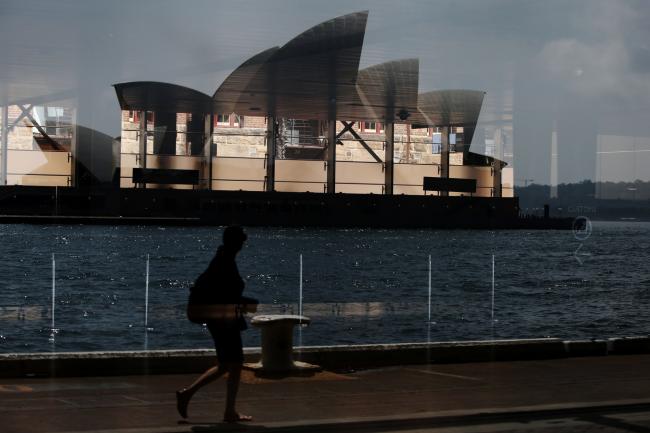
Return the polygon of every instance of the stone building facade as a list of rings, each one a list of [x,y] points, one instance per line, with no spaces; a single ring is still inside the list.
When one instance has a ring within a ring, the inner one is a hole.
[[[212,142],[216,144],[217,156],[247,158],[264,158],[267,151],[265,142],[267,119],[262,116],[239,116],[233,113],[228,115],[215,115]],[[395,124],[395,162],[415,164],[439,164],[441,155],[435,151],[435,135],[437,131],[433,128],[412,129],[408,124]],[[384,144],[385,136],[382,124],[378,122],[354,122],[353,129],[380,159],[384,160],[385,156]],[[122,111],[122,127],[121,144],[122,154],[138,154],[140,121],[137,112]],[[373,157],[360,142],[348,131],[340,139],[341,145],[337,145],[336,161],[374,161]],[[188,135],[202,131],[188,131],[188,120],[192,114],[178,113],[176,123],[176,155],[191,155],[188,143]],[[453,147],[450,156],[450,165],[463,165],[463,152],[459,151],[463,145],[463,127],[453,127],[452,132],[457,138],[457,147]],[[325,134],[315,134],[297,142],[296,146],[325,148]],[[149,113],[147,130],[154,131],[153,113]],[[148,138],[148,153],[153,155],[153,136]],[[283,136],[283,141],[291,146],[292,136]],[[337,132],[341,132],[344,128],[343,122],[337,122]],[[319,152],[314,152],[305,159],[319,159],[312,157]],[[285,155],[279,154],[279,158],[291,158]]]

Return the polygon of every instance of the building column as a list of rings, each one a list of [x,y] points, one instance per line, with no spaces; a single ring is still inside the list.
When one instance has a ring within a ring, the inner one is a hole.
[[[440,173],[440,177],[445,179],[449,179],[449,157],[450,127],[446,126],[441,128],[441,152]],[[444,190],[440,192],[440,196],[448,196],[449,194],[448,190]]]
[[[70,158],[71,162],[70,171],[69,186],[73,187],[77,187],[77,175],[78,171],[77,164],[77,152],[79,139],[78,106],[78,99],[77,104],[75,108],[72,109],[71,121],[72,131],[70,151]]]
[[[203,173],[207,175],[206,183],[204,185],[204,189],[212,190],[212,167],[213,169],[212,160],[212,150],[213,120],[213,114],[204,114],[204,139],[203,154],[207,161],[207,173]]]
[[[327,160],[327,192],[331,194],[336,192],[336,120],[331,118],[328,122],[328,137]]]
[[[503,158],[503,138],[501,125],[496,130],[494,135],[495,149],[493,156],[491,172],[492,178],[492,197],[502,197],[502,170],[504,163],[498,158]]]
[[[7,170],[8,148],[8,134],[9,130],[8,117],[8,106],[6,102],[2,107],[2,122],[1,145],[1,150],[0,182],[1,185],[7,185]]]
[[[385,132],[385,146],[384,169],[385,178],[384,191],[384,195],[393,195],[394,183],[394,123],[390,122],[385,124],[384,128]]]
[[[266,153],[266,191],[271,192],[275,190],[275,165],[277,144],[276,141],[277,132],[276,127],[276,118],[270,115],[267,119],[266,142],[267,146]]]
[[[213,113],[209,115],[211,126],[211,137],[209,149],[210,163],[209,169],[210,171],[210,190],[213,190],[214,166],[214,159],[217,158],[218,152],[218,148],[219,144],[217,135],[214,135],[214,142],[212,135],[214,134],[215,122],[215,116],[217,116]]]
[[[502,161],[495,159],[493,159],[492,166],[492,197],[502,197]]]
[[[147,111],[140,111],[139,114],[140,118],[139,139],[139,148],[140,168],[147,169]],[[143,183],[139,185],[142,188],[146,188],[146,184]]]

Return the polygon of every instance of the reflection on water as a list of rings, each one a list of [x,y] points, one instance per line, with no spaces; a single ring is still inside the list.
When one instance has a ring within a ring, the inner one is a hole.
[[[544,337],[583,338],[646,334],[649,323],[650,279],[645,261],[650,252],[650,223],[594,223],[592,236],[578,241],[570,231],[490,231],[249,229],[249,242],[239,256],[240,271],[247,282],[246,293],[262,301],[258,314],[297,314],[302,311],[314,321],[296,337],[305,345],[438,341],[474,339]],[[185,303],[191,282],[206,267],[221,237],[219,228],[185,228],[4,225],[0,227],[4,291],[0,291],[0,352],[154,349],[210,347],[210,340],[206,330],[185,320]],[[48,342],[52,333],[51,253],[56,253],[56,346]],[[259,330],[252,328],[245,333],[245,345],[259,346]],[[147,254],[150,259],[147,279]],[[580,246],[580,257],[574,254]]]

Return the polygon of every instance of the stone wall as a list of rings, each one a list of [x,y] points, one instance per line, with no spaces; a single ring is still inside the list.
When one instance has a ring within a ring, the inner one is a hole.
[[[215,125],[213,135],[213,143],[216,143],[217,156],[249,158],[263,158],[266,154],[265,136],[267,126],[265,116],[241,116],[239,126]],[[440,154],[432,154],[432,143],[431,128],[412,129],[407,135],[407,124],[395,124],[395,162],[400,163],[425,164],[440,164]],[[349,132],[342,137],[343,146],[337,145],[337,161],[375,161],[372,156]],[[130,119],[128,110],[122,112],[122,153],[138,153],[139,124]],[[355,122],[353,128],[382,161],[385,155],[384,147],[385,133],[370,131],[362,131],[359,122]],[[188,151],[184,134],[187,122],[186,114],[180,112],[177,116],[177,155],[186,155]],[[450,165],[463,165],[462,152],[451,152],[450,157]],[[148,152],[153,153],[153,139],[148,137]],[[341,122],[337,122],[337,133],[345,128]],[[148,128],[153,128],[153,123],[149,121]],[[455,132],[463,132],[460,128]]]
[[[232,157],[257,158],[263,158],[266,154],[266,146],[265,141],[266,127],[247,127],[254,122],[249,122],[250,117],[246,117],[242,123],[246,126],[238,128],[215,128],[213,135],[213,143],[216,143],[217,152],[217,156]]]

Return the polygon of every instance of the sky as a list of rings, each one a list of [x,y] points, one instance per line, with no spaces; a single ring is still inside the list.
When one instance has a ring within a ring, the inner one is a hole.
[[[340,15],[362,10],[370,10],[360,67],[401,58],[420,58],[420,92],[437,89],[471,88],[488,92],[471,149],[478,153],[493,153],[514,166],[516,183],[576,182],[581,180],[650,181],[650,25],[650,2],[643,0],[426,0],[389,1],[293,0],[254,1],[174,0],[0,0],[0,103],[61,92],[72,92],[79,97],[78,123],[114,137],[120,134],[119,107],[111,84],[140,80],[172,82],[212,94],[227,75],[247,58],[271,46],[281,45],[311,26]]]

